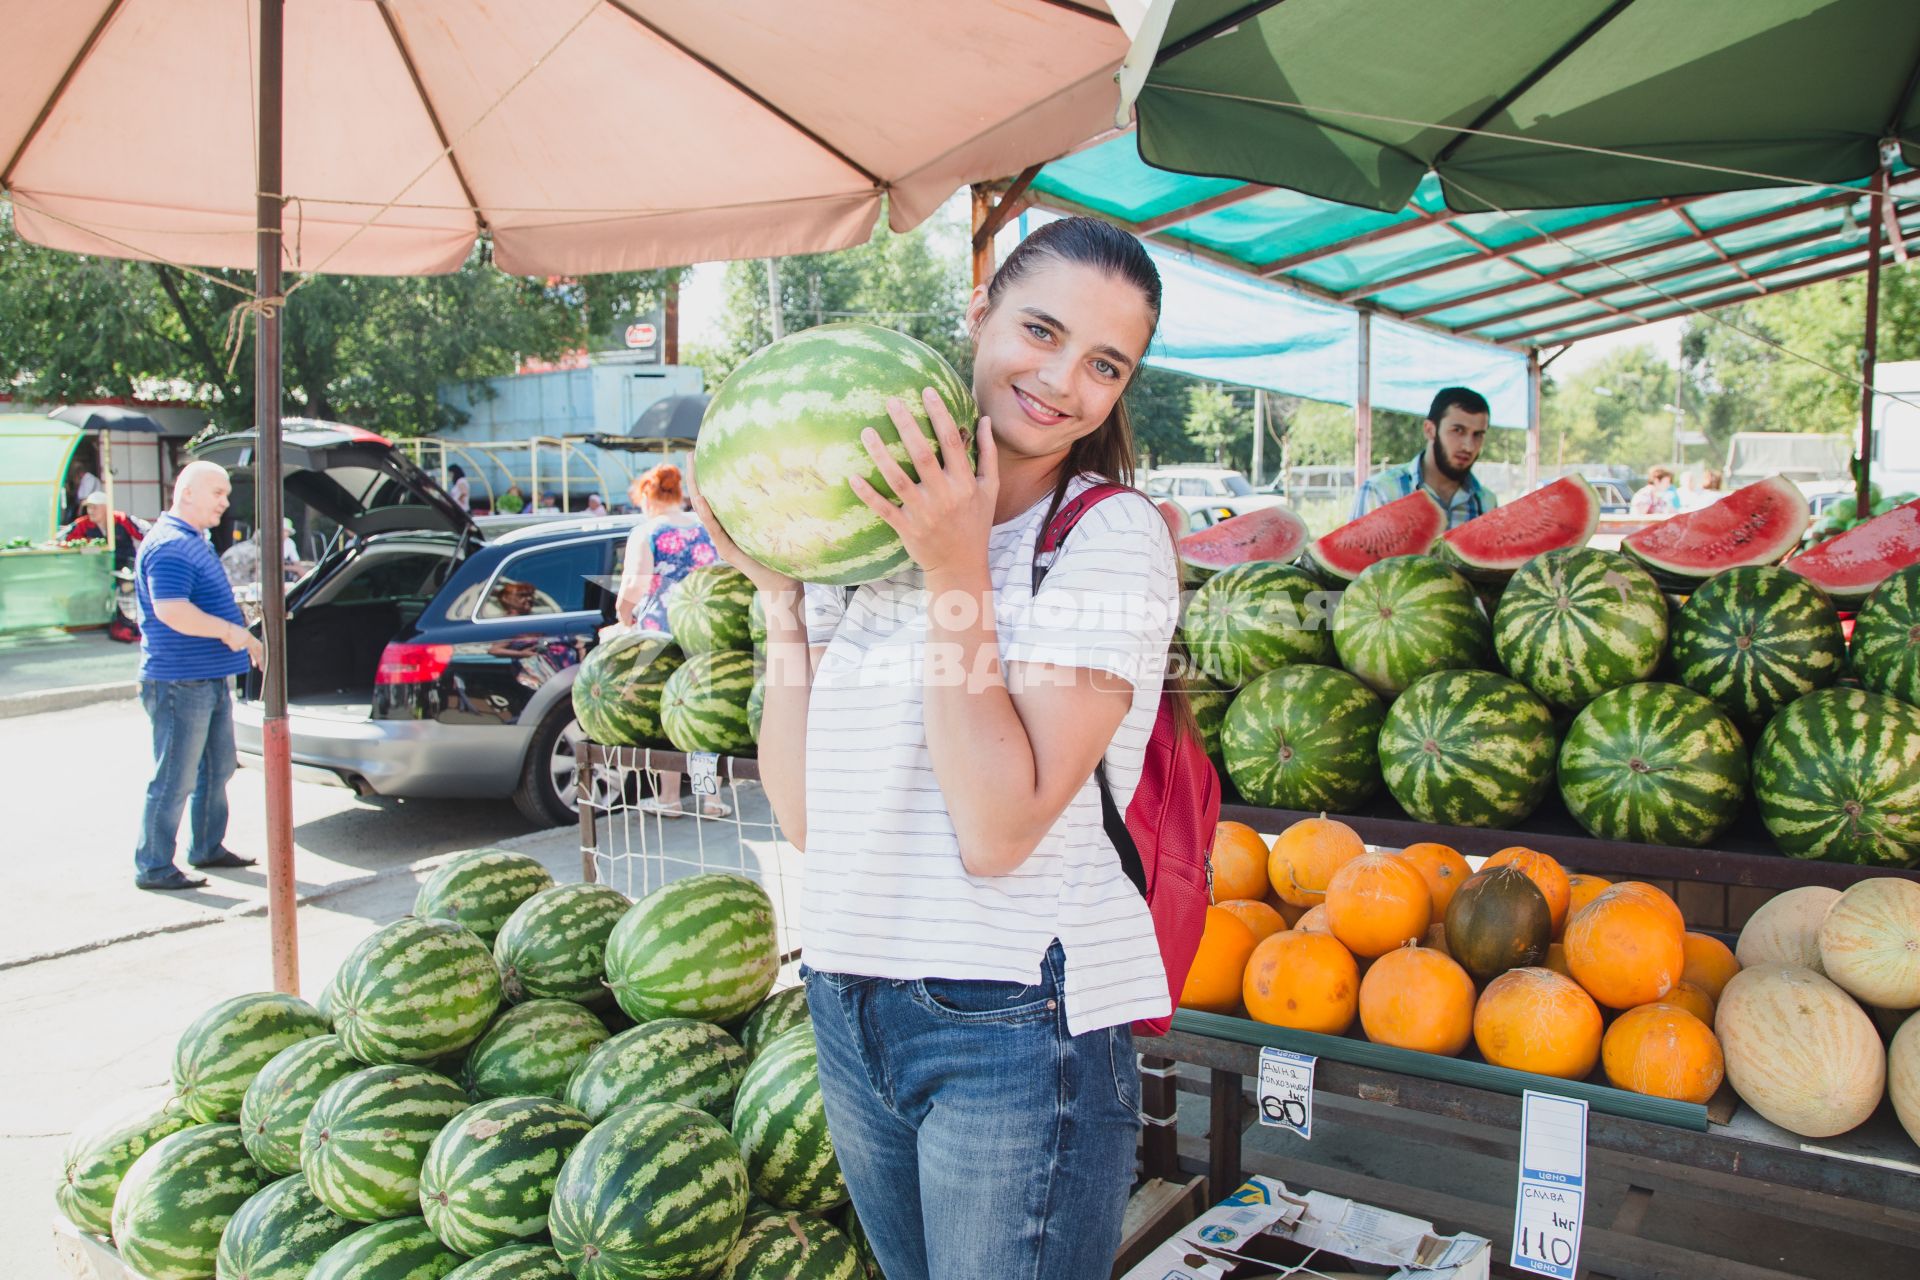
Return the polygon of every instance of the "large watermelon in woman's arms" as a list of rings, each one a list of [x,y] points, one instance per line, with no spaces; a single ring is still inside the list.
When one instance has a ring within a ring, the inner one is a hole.
[[[1176,546],[1185,583],[1196,586],[1221,571],[1235,565],[1258,561],[1290,562],[1299,555],[1309,536],[1305,522],[1287,506],[1275,506],[1251,511],[1177,538]]]
[[[682,649],[663,632],[632,631],[601,643],[582,662],[570,693],[577,718],[590,740],[610,746],[637,746],[665,742],[660,716],[662,694],[668,677],[686,660]]]
[[[1471,585],[1457,572],[1431,556],[1403,556],[1380,561],[1362,572],[1343,592],[1333,615],[1333,641],[1342,666],[1390,700],[1424,675],[1445,669],[1486,667],[1492,660],[1490,624]]]
[[[1376,743],[1385,709],[1378,696],[1357,678],[1330,666],[1285,667],[1260,676],[1234,698],[1221,730],[1221,749],[1229,775],[1242,796],[1252,805],[1314,812],[1348,812],[1370,797],[1381,785]]]
[[[1779,475],[1738,489],[1704,508],[1674,516],[1628,535],[1621,543],[1624,551],[1647,567],[1664,588],[1687,593],[1721,572],[1737,567],[1776,564],[1797,546],[1811,518],[1807,499],[1789,479]]]
[[[1855,619],[1851,655],[1853,668],[1863,687],[1920,707],[1920,565],[1893,573],[1867,600]]]
[[[1353,581],[1367,568],[1387,558],[1427,554],[1447,528],[1447,516],[1437,502],[1422,490],[1384,505],[1337,528],[1309,544],[1304,559],[1320,577],[1336,585]]]
[[[1457,568],[1471,580],[1493,584],[1503,583],[1535,556],[1583,547],[1596,529],[1600,513],[1600,498],[1590,484],[1579,475],[1569,475],[1513,502],[1495,508],[1446,533],[1435,549],[1441,559]]]
[[[1542,800],[1553,782],[1556,745],[1552,716],[1546,705],[1514,680],[1482,671],[1446,670],[1419,679],[1388,709],[1379,738],[1379,755],[1385,782],[1396,800],[1418,821],[1451,825],[1502,828],[1525,819]]]
[[[1199,670],[1212,681],[1236,689],[1264,672],[1292,663],[1333,663],[1334,650],[1328,624],[1334,598],[1307,571],[1274,560],[1239,564],[1218,572],[1194,593],[1181,622],[1188,649]]]
[[[756,597],[755,589],[745,575],[728,564],[716,563],[693,569],[665,593],[668,627],[676,644],[689,656],[719,650],[752,651],[753,643],[750,613]]]
[[[908,336],[867,323],[831,324],[792,335],[753,354],[735,370],[714,396],[701,423],[695,457],[696,484],[722,526],[746,554],[776,571],[807,582],[848,585],[884,578],[906,567],[910,559],[896,534],[853,493],[847,480],[860,475],[888,499],[895,496],[860,442],[863,431],[874,430],[909,477],[916,473],[885,405],[890,397],[903,401],[937,449],[922,392],[934,387],[971,447],[977,411],[969,388],[934,349]]]
[[[554,883],[553,875],[537,860],[527,855],[503,849],[487,848],[460,854],[437,868],[422,885],[415,899],[413,914],[421,918],[445,920],[466,927],[490,947],[502,926],[523,901]]]
[[[428,1063],[464,1049],[484,1031],[502,1000],[500,975],[486,944],[465,928],[450,923],[408,917],[387,925],[362,940],[342,964],[333,981],[333,1023],[346,1051],[366,1063]]]
[[[667,739],[678,751],[734,754],[753,746],[754,737],[746,709],[755,681],[755,660],[750,653],[735,651],[714,651],[692,657],[668,678],[663,691],[661,718]]]
[[[1810,694],[1787,707],[1768,725],[1752,755],[1753,787],[1763,820],[1783,852],[1794,856],[1871,865],[1909,867],[1920,861],[1920,710],[1879,694],[1837,687]]]
[[[1718,703],[1749,738],[1758,734],[1776,712],[1799,697],[1835,682],[1845,665],[1846,650],[1839,618],[1828,598],[1804,579],[1775,566],[1749,566],[1723,572],[1693,594],[1679,610],[1672,629],[1672,658],[1680,683]]]
[[[1747,750],[1733,722],[1710,700],[1678,685],[1652,683],[1630,685],[1596,697],[1575,719],[1560,750],[1558,772],[1561,793],[1572,815],[1592,834],[1602,839],[1697,847],[1707,843],[1733,822],[1745,797],[1748,774]]]
[[[1606,691],[1649,678],[1657,668],[1665,652],[1669,626],[1666,600],[1649,574],[1626,557],[1599,550],[1577,549],[1545,553],[1527,563],[1511,577],[1493,618],[1494,646],[1506,670],[1550,705],[1574,711]]]

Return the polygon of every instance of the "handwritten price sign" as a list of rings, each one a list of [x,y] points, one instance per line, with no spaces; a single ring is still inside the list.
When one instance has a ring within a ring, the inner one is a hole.
[[[1531,1091],[1524,1093],[1519,1177],[1511,1267],[1562,1280],[1573,1280],[1577,1268],[1584,1211],[1584,1185],[1588,1108],[1585,1102]]]
[[[1260,1123],[1293,1131],[1303,1138],[1311,1139],[1314,1076],[1317,1058],[1265,1045],[1261,1051],[1257,1101]]]

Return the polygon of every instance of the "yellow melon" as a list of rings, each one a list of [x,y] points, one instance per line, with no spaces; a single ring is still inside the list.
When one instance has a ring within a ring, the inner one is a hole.
[[[1888,877],[1859,882],[1847,889],[1828,911],[1817,934],[1822,967],[1826,975],[1862,1002],[1888,1009],[1910,1009],[1920,1005],[1920,883]]]
[[[1887,1055],[1887,1091],[1900,1122],[1916,1143],[1920,1143],[1920,1013],[1909,1017],[1894,1036]]]
[[[1802,1137],[1827,1137],[1854,1129],[1872,1113],[1881,1099],[1888,1061],[1871,1020],[1847,992],[1807,966],[1764,964],[1743,969],[1730,980],[1717,1007],[1714,1028],[1724,1053],[1726,1077],[1743,1101],[1767,1120]]]
[[[1807,886],[1780,893],[1757,910],[1741,931],[1734,951],[1741,967],[1763,964],[1802,965],[1822,973],[1818,942],[1818,932],[1827,912],[1841,896],[1839,891],[1826,886]]]

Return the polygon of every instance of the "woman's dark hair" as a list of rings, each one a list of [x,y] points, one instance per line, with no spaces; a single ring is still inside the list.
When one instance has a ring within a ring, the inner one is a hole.
[[[448,471],[449,477],[452,481],[457,481],[465,478],[465,473],[462,467],[456,464],[449,467]]]

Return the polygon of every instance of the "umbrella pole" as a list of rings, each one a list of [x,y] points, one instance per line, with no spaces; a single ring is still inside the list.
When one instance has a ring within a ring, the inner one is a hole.
[[[1859,465],[1856,475],[1856,515],[1863,520],[1873,514],[1870,498],[1872,444],[1873,384],[1876,363],[1883,217],[1883,202],[1888,199],[1888,168],[1883,164],[1875,177],[1868,221],[1867,274],[1864,335],[1861,364],[1862,378]]]
[[[1360,488],[1364,486],[1370,475],[1372,443],[1371,366],[1371,313],[1364,309],[1357,312],[1357,351],[1358,355],[1355,403],[1355,480],[1356,502]]]
[[[291,804],[290,739],[288,726],[281,457],[281,270],[283,99],[283,0],[259,0],[260,32],[257,229],[257,298],[276,302],[256,308],[255,387],[256,429],[256,533],[259,538],[262,632],[266,658],[262,673],[262,748],[266,795],[268,907],[274,988],[297,996],[299,981]]]

